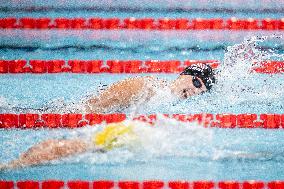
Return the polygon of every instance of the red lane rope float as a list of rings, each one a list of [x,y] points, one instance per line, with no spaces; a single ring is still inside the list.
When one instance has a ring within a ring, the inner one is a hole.
[[[11,73],[15,74],[22,73],[32,73],[36,74],[51,73],[86,73],[90,74],[103,73],[179,73],[187,66],[198,63],[209,64],[214,68],[218,67],[220,63],[216,60],[188,60],[184,61],[174,60],[148,60],[144,61],[140,60],[105,60],[107,61],[99,60],[33,60],[0,60],[0,74]],[[257,73],[266,73],[271,74],[280,73],[284,73],[284,61],[273,61],[272,60],[263,62],[257,67],[253,69]]]
[[[19,189],[60,189],[64,188],[69,189],[112,189],[116,188],[123,189],[161,189],[165,188],[174,189],[284,189],[284,181],[273,181],[267,182],[250,180],[252,181],[222,181],[218,182],[210,181],[169,181],[169,182],[158,180],[134,181],[122,181],[100,180],[94,181],[74,180],[63,182],[65,181],[56,180],[34,181],[35,180],[15,181],[0,181],[0,189],[13,189],[15,185]]]
[[[6,114],[0,114],[0,128],[6,129],[19,128],[23,129],[44,128],[75,128],[82,127],[88,125],[93,125],[100,124],[104,122],[108,123],[119,122],[127,119],[128,118],[126,114],[115,113],[113,114],[12,114],[8,113]],[[248,113],[244,114],[212,114],[204,113],[202,114],[162,114],[169,118],[175,119],[181,122],[196,122],[200,125],[204,127],[227,128],[253,128],[276,129],[284,129],[284,114],[252,114]],[[157,119],[157,114],[152,114],[150,115],[139,115],[130,119],[143,121],[148,122],[153,124]]]
[[[0,28],[5,29],[92,29],[96,30],[101,29],[106,29],[110,30],[117,29],[129,29],[152,30],[218,30],[222,29],[233,30],[284,30],[284,18],[278,19],[264,18],[266,19],[253,19],[255,18],[239,19],[234,17],[229,19],[216,18],[212,18],[208,19],[202,18],[189,19],[185,18],[156,18],[158,19],[150,18],[127,18],[123,19],[119,18],[35,18],[27,17],[19,18],[8,17],[4,18],[0,18]]]

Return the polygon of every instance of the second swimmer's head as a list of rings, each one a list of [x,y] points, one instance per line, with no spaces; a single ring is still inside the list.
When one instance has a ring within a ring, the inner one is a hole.
[[[172,89],[175,94],[181,98],[185,99],[191,96],[200,94],[207,91],[211,90],[211,89],[215,82],[216,81],[214,72],[210,66],[206,64],[204,64],[198,63],[200,64],[196,64],[186,67],[184,70],[177,79],[173,82]]]

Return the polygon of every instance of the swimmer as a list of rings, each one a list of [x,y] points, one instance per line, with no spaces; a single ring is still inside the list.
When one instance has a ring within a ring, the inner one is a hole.
[[[157,93],[157,90],[164,90],[165,88],[169,88],[172,94],[180,99],[185,99],[191,96],[197,95],[205,92],[211,89],[215,82],[215,78],[214,73],[212,69],[209,65],[203,64],[194,64],[184,69],[184,71],[180,74],[178,78],[171,82],[169,82],[151,76],[141,77],[137,77],[123,80],[116,83],[112,85],[106,89],[97,96],[92,97],[86,100],[86,104],[85,109],[87,113],[99,113],[120,112],[124,109],[136,104],[146,102]]]
[[[75,139],[51,139],[43,141],[31,147],[27,151],[20,155],[18,159],[12,161],[6,165],[0,165],[0,169],[11,169],[38,165],[45,164],[53,160],[57,160],[66,157],[92,151],[94,152],[101,153],[117,148],[124,147],[134,147],[139,144],[139,135],[136,133],[141,133],[141,128],[147,129],[151,129],[151,125],[140,121],[124,121],[117,123],[113,123],[106,125],[102,131],[96,132],[93,136],[91,140],[84,140],[79,138]],[[136,125],[140,125],[138,131]]]
[[[32,108],[25,108],[15,107],[11,110],[22,113],[26,112],[45,113],[52,113],[56,112],[61,113],[72,113],[76,112],[85,113],[113,113],[124,112],[124,110],[132,106],[136,107],[147,102],[153,97],[158,94],[159,91],[170,91],[171,94],[178,99],[186,99],[195,95],[201,94],[207,91],[210,91],[215,82],[214,72],[210,66],[205,64],[194,64],[184,69],[184,71],[174,80],[170,82],[150,76],[129,78],[118,82],[111,85],[107,88],[103,90],[96,96],[87,97],[79,102],[67,104],[51,104],[38,109]]]

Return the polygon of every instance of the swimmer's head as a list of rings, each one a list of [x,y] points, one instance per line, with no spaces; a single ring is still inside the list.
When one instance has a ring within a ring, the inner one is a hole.
[[[184,70],[177,79],[173,82],[172,89],[175,94],[180,97],[185,99],[189,97],[190,96],[197,95],[207,91],[212,90],[211,89],[215,82],[215,78],[214,73],[212,69],[209,65],[198,63],[200,64],[196,64],[186,67]]]
[[[215,82],[215,76],[213,71],[211,67],[212,66],[206,65],[208,64],[204,64],[198,63],[200,64],[196,64],[186,67],[182,73],[179,75],[188,75],[200,78],[205,86],[207,90],[210,90],[214,84]]]

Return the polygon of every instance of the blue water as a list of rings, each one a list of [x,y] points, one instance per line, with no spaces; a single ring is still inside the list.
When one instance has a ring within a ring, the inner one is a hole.
[[[187,137],[193,137],[192,143],[188,143],[190,149],[184,154],[179,154],[178,150],[170,152],[164,153],[160,151],[156,154],[132,154],[128,155],[124,152],[116,152],[104,154],[97,154],[93,153],[76,157],[52,164],[35,167],[1,172],[0,179],[10,179],[14,180],[27,179],[39,180],[56,178],[64,180],[77,179],[85,179],[89,180],[98,179],[127,180],[146,180],[150,179],[173,180],[179,179],[194,180],[266,180],[264,181],[283,179],[284,175],[283,170],[284,166],[283,161],[283,155],[284,151],[283,144],[283,131],[279,130],[266,130],[256,129],[252,130],[240,129],[208,129],[204,134],[201,130],[201,136],[197,136],[188,130]],[[0,158],[7,161],[12,159],[35,143],[47,138],[61,138],[64,136],[74,137],[74,132],[78,135],[86,132],[90,132],[91,128],[85,128],[85,132],[79,129],[71,132],[67,130],[38,130],[35,132],[21,130],[15,131],[1,131],[2,136],[0,148],[2,152]],[[160,146],[163,141],[159,141],[155,146]],[[171,125],[174,129],[181,126],[175,126]],[[208,130],[212,136],[208,137]],[[179,136],[172,136],[172,140]],[[200,141],[197,145],[195,140]],[[21,139],[25,136],[25,140]]]
[[[137,180],[152,179],[173,180],[177,179],[196,180],[280,180],[284,178],[283,141],[283,130],[245,129],[203,129],[194,124],[185,124],[174,122],[161,118],[156,130],[150,135],[148,148],[138,152],[121,149],[104,154],[88,153],[47,165],[0,172],[0,179],[13,180],[32,179],[36,180],[51,179],[89,179]],[[98,31],[90,30],[78,31],[50,30],[0,30],[0,55],[1,59],[103,59],[137,59],[141,60],[154,59],[162,60],[211,59],[223,61],[227,54],[236,56],[236,52],[228,52],[227,47],[242,43],[246,37],[259,36],[283,35],[283,31]],[[214,3],[183,1],[168,1],[164,3],[160,1],[141,3],[141,1],[115,1],[109,4],[98,1],[62,1],[54,8],[55,1],[27,1],[17,2],[1,2],[0,17],[16,16],[49,17],[117,17],[121,18],[130,17],[185,17],[189,18],[198,17],[212,18],[216,17],[227,18],[231,17],[282,18],[284,6],[282,1],[247,1]],[[215,113],[283,113],[284,99],[283,83],[284,75],[248,74],[241,75],[238,71],[246,61],[235,59],[236,66],[231,69],[231,76],[222,81],[212,92],[173,104],[169,103],[162,96],[155,104],[144,104],[136,113],[198,113],[202,112]],[[97,88],[102,85],[108,85],[125,78],[144,75],[126,74],[99,74],[95,75],[79,74],[54,74],[50,75],[12,74],[0,75],[0,113],[7,112],[11,106],[37,108],[59,99],[65,102],[76,102],[90,94],[97,94]],[[0,130],[0,162],[4,163],[13,159],[36,143],[49,138],[84,137],[96,132],[96,126],[71,130],[60,129],[54,130],[41,129],[36,131],[26,130]],[[274,38],[258,44],[255,48],[261,51],[273,50],[277,54],[284,54],[284,38]],[[175,79],[176,74],[152,74],[157,77],[169,80]],[[38,10],[34,12],[25,9],[32,4]],[[272,57],[281,61],[283,57]],[[49,7],[46,12],[42,7]],[[158,129],[166,125],[170,127]]]
[[[61,30],[40,31],[34,30],[1,30],[0,33],[1,36],[0,41],[1,44],[0,51],[1,58],[6,59],[90,59],[104,59],[102,60],[115,59],[128,60],[132,59],[145,60],[149,59],[166,60],[170,60],[174,59],[181,60],[191,59],[204,60],[223,60],[226,47],[243,42],[244,38],[249,38],[253,36],[266,36],[275,35],[280,36],[284,33],[280,31],[196,31],[131,31],[87,30],[81,30],[77,31],[71,30],[67,31]],[[257,47],[266,50],[272,49],[279,54],[283,54],[284,50],[284,40],[275,39],[264,42]]]

